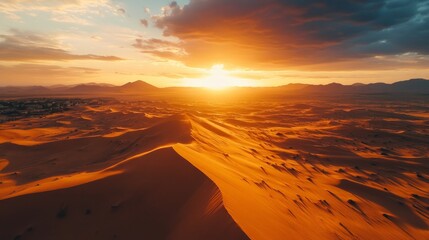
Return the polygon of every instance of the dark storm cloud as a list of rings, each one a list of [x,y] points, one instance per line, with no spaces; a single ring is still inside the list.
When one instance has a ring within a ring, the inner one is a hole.
[[[182,8],[176,2],[172,2],[162,16],[155,17],[155,25],[163,30],[165,35],[177,37],[183,41],[183,46],[189,56],[182,60],[191,65],[207,65],[225,61],[239,65],[253,65],[262,63],[280,65],[300,65],[352,60],[380,55],[398,55],[410,52],[421,54],[429,54],[429,46],[424,39],[429,39],[429,0],[327,0],[323,1],[305,0],[193,0]]]

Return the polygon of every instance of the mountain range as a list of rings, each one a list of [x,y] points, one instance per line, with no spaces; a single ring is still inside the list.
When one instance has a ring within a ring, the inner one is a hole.
[[[11,95],[18,94],[22,95],[31,94],[39,94],[37,95],[46,94],[136,94],[148,92],[152,92],[160,89],[143,81],[139,80],[134,82],[129,82],[123,85],[119,86],[103,83],[88,83],[76,85],[57,85],[45,87],[43,86],[21,86],[23,87],[14,86],[0,87],[0,94]]]
[[[429,93],[429,80],[425,79],[411,79],[409,80],[399,81],[391,84],[383,83],[374,83],[366,84],[358,83],[351,85],[344,85],[337,83],[333,83],[325,85],[308,85],[301,89],[302,91],[310,93],[420,93],[424,94]],[[287,88],[289,86],[284,86]]]
[[[429,94],[429,80],[425,79],[410,79],[389,84],[385,83],[374,83],[366,84],[358,83],[351,85],[345,85],[337,83],[332,83],[324,85],[317,85],[293,83],[276,87],[261,87],[247,88],[255,91],[264,90],[288,93],[319,94],[361,94],[394,93]],[[75,85],[58,85],[46,87],[44,86],[12,86],[0,87],[0,96],[21,95],[40,95],[73,94],[80,95],[78,94],[88,95],[92,94],[97,95],[118,95],[137,94],[154,93],[166,90],[179,89],[186,89],[186,87],[176,88],[159,88],[140,80],[133,82],[129,82],[123,85],[119,86],[103,83],[90,83]]]

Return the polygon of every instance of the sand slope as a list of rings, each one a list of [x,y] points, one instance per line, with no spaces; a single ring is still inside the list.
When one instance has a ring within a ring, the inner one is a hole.
[[[59,115],[52,115],[39,119],[25,119],[0,125],[0,227],[0,239],[12,239],[19,235],[23,239],[77,239],[246,239],[278,240],[289,239],[429,239],[429,110],[426,99],[405,100],[363,97],[314,99],[270,99],[243,102],[225,99],[209,102],[115,102],[105,106],[81,108]]]
[[[160,120],[142,129],[136,129],[113,136],[101,136],[79,137],[54,141],[57,135],[45,136],[45,140],[28,146],[6,142],[0,145],[0,181],[0,214],[0,239],[235,239],[247,239],[247,237],[225,210],[220,191],[213,182],[169,147],[179,142],[190,142],[190,124],[184,115],[175,115]],[[25,133],[32,133],[29,128]]]
[[[111,176],[74,187],[39,193],[29,194],[1,201],[0,206],[2,231],[0,231],[0,239],[13,239],[19,235],[24,239],[178,239],[247,239],[244,234],[229,216],[223,206],[221,198],[215,201],[211,198],[219,198],[219,190],[211,181],[170,148],[163,148],[116,166],[108,171],[119,171],[119,173]]]
[[[271,109],[255,107],[245,111],[233,119],[227,114],[215,114],[207,116],[200,114],[190,114],[194,143],[174,145],[174,149],[211,178],[223,191],[226,208],[251,239],[429,239],[429,148],[427,124],[424,118],[415,118],[413,110],[409,109],[409,114],[397,114],[380,110],[374,111],[360,110],[351,105],[352,110],[344,111],[338,117],[336,108],[325,103],[323,108],[318,105],[278,105],[273,104]],[[374,129],[375,121],[385,121]],[[226,111],[217,109],[218,113]]]

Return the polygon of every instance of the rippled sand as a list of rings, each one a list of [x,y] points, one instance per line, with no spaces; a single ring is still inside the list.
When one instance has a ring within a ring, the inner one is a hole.
[[[141,101],[136,98],[113,100],[99,107],[81,106],[70,111],[38,118],[27,118],[0,125],[0,239],[115,239],[369,239],[429,239],[429,106],[426,98],[413,100],[329,97],[317,99],[308,97],[295,98],[230,98],[216,94],[202,101],[189,98],[166,98]]]

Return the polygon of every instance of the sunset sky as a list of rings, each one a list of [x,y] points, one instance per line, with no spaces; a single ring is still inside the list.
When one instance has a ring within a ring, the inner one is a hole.
[[[327,1],[295,0],[182,0],[174,2],[162,0],[0,0],[0,85],[48,85],[99,82],[121,84],[139,79],[160,87],[171,86],[195,86],[206,85],[213,81],[222,81],[231,85],[271,86],[297,82],[317,84],[336,82],[346,84],[376,82],[392,82],[416,77],[429,78],[429,0],[333,0]]]

